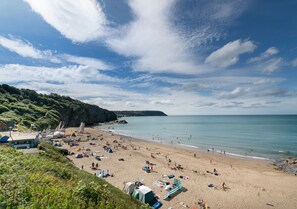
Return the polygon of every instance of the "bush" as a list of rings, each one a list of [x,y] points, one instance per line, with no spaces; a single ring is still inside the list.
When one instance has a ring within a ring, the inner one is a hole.
[[[4,112],[10,111],[9,110],[9,108],[0,104],[0,114]]]

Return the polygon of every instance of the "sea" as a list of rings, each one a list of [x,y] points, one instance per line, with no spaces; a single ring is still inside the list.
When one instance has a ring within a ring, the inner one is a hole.
[[[213,152],[224,155],[229,155],[237,157],[264,160],[280,160],[289,157],[297,158],[297,115],[245,115],[227,116],[157,116],[135,117],[125,117],[120,119],[126,120],[129,124],[107,124],[100,127],[104,129],[119,134],[133,137],[145,140],[177,146],[185,147],[207,152]]]

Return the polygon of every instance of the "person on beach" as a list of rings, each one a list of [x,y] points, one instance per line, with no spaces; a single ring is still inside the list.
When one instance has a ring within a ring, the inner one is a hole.
[[[227,187],[225,183],[226,182],[223,182],[222,187],[225,192],[227,188]]]

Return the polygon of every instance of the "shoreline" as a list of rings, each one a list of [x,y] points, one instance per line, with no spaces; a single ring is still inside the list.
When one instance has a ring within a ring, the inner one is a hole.
[[[117,132],[112,129],[105,129],[100,125],[98,126],[92,126],[92,128],[99,129],[99,130],[111,133],[124,137],[128,137],[132,139],[137,141],[138,140],[146,142],[160,144],[167,145],[170,147],[174,147],[188,149],[188,150],[211,154],[209,153],[212,153],[211,148],[208,148],[211,151],[207,152],[207,148],[202,148],[194,145],[185,144],[181,143],[174,143],[172,144],[168,142],[165,142],[154,140],[139,138],[136,137],[123,134]],[[226,152],[225,151],[225,155],[222,150],[219,150],[215,149],[214,152],[215,154],[220,155],[242,159],[247,159],[265,161],[269,161],[272,163],[274,163],[280,160],[284,160],[289,157],[284,157],[279,159],[275,159],[266,157],[262,157],[249,155],[245,155],[236,153]],[[213,147],[210,144],[209,147]],[[229,148],[234,148],[232,147],[226,147]],[[216,146],[218,145],[214,145],[214,147]]]
[[[209,152],[204,149],[191,145],[174,143],[172,144],[160,141],[151,140],[147,139],[143,139],[131,136],[118,133],[115,131],[107,129],[102,128],[102,124],[98,126],[94,126],[90,127],[92,128],[119,136],[128,138],[137,143],[139,141],[156,144],[157,145],[161,145],[165,146],[169,148],[174,148],[181,149],[185,151],[191,151],[194,155],[195,151],[197,153],[204,154],[209,157],[213,156],[217,156],[226,157],[232,159],[238,160],[257,161],[267,163],[271,165],[275,169],[286,173],[292,175],[297,176],[297,165],[291,165],[287,163],[283,163],[289,159],[293,159],[290,161],[297,161],[297,158],[290,156],[283,157],[278,159],[269,158],[254,156],[243,155],[239,154],[226,152],[224,155],[220,150],[214,150],[213,154],[212,151]]]
[[[75,154],[80,153],[98,153],[102,157],[100,161],[96,160],[91,154],[89,157],[77,158],[73,155],[67,156],[77,167],[93,174],[99,171],[92,169],[92,163],[98,164],[100,171],[108,169],[111,176],[103,179],[122,190],[123,188],[123,183],[130,181],[140,180],[158,195],[163,204],[162,208],[185,208],[180,204],[183,203],[190,207],[197,206],[197,202],[200,198],[207,202],[210,208],[219,208],[223,209],[238,208],[272,208],[266,204],[274,205],[274,208],[297,208],[297,201],[296,192],[297,184],[296,177],[275,169],[273,165],[269,162],[258,160],[236,158],[232,157],[193,151],[183,148],[173,147],[166,145],[114,134],[97,128],[85,128],[85,134],[77,134],[76,138],[81,138],[77,146],[70,147],[66,142],[61,148],[67,149]],[[184,190],[169,200],[163,200],[163,196],[168,192],[155,184],[157,180],[163,178],[169,182],[173,181],[163,176],[173,174],[177,179],[181,180]],[[146,161],[150,161],[153,165],[153,171],[148,173],[141,169],[146,165]],[[78,128],[67,128],[65,134],[70,135],[75,132]],[[104,150],[102,146],[108,146],[113,149],[113,153],[109,153]],[[224,182],[228,189],[223,189],[222,185]],[[175,169],[180,165],[184,169]],[[167,163],[169,158],[172,163]],[[214,185],[212,188],[207,185]],[[219,175],[214,175],[216,171]],[[94,136],[94,140],[90,139]]]
[[[151,141],[154,140],[170,143],[178,143],[196,147],[200,150],[205,150],[214,148],[218,152],[227,152],[231,155],[242,155],[239,157],[256,158],[264,158],[275,161],[278,161],[289,158],[297,158],[297,153],[294,148],[294,144],[296,132],[291,129],[290,120],[285,117],[278,117],[272,120],[264,117],[254,117],[246,118],[240,115],[241,119],[233,118],[233,116],[222,116],[222,118],[218,118],[191,116],[191,120],[183,117],[168,116],[172,118],[154,117],[141,117],[133,119],[123,118],[130,122],[126,125],[112,124],[113,123],[101,124],[102,129],[114,131],[116,133],[126,135]],[[275,128],[280,124],[284,129]],[[271,129],[271,131],[264,131],[267,129]],[[148,127],[146,129],[146,120]],[[255,125],[259,123],[261,125]],[[283,131],[288,130],[288,132]]]

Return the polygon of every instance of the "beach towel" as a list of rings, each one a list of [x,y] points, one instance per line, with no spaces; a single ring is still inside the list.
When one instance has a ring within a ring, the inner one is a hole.
[[[175,175],[171,174],[172,175],[167,175],[168,178],[171,179],[175,177]]]
[[[161,207],[162,206],[162,202],[159,202],[159,201],[155,203],[152,207],[153,209],[157,209]]]

